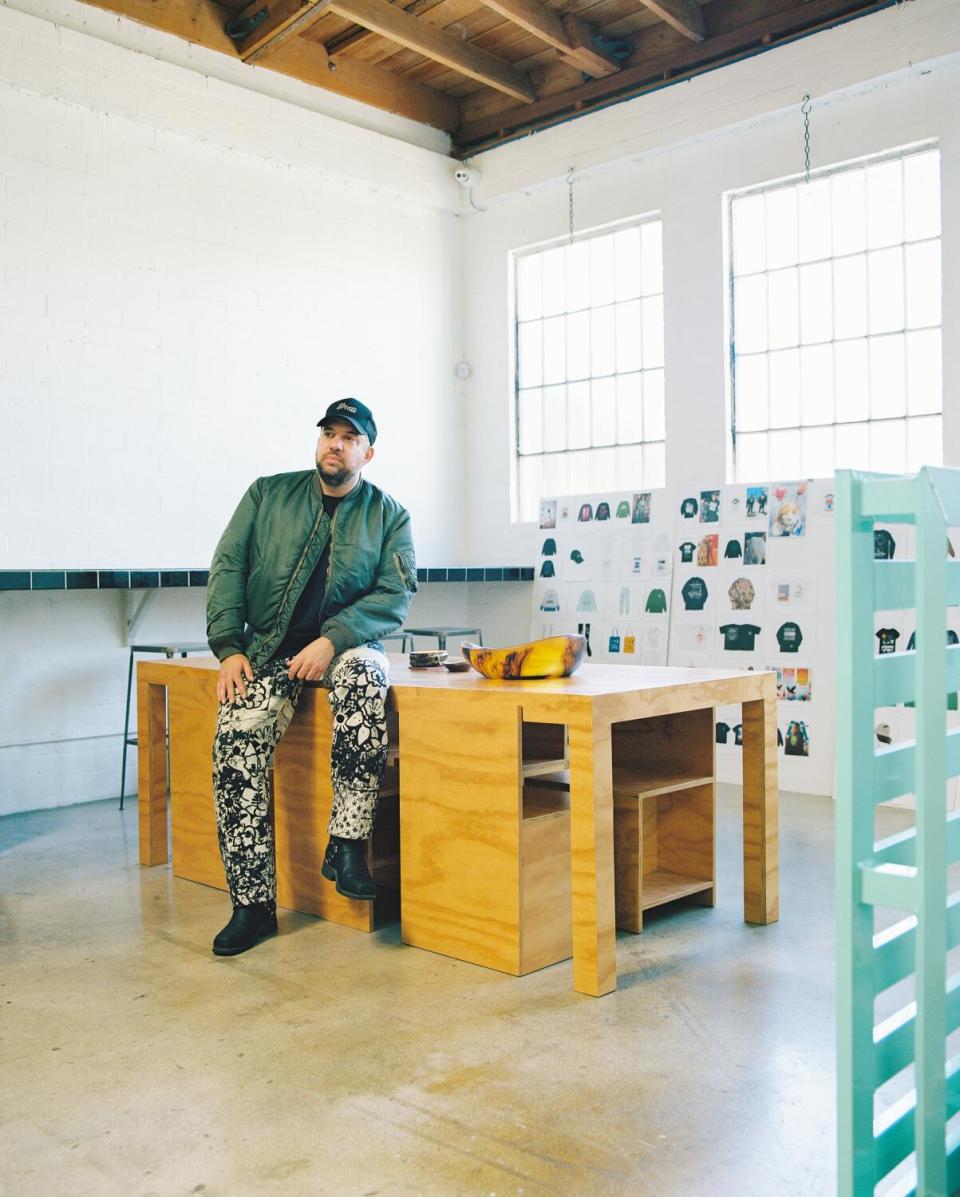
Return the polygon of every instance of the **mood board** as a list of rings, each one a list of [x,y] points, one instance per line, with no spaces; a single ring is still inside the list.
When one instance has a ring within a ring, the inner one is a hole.
[[[591,662],[776,671],[781,786],[809,793],[832,794],[835,714],[833,512],[833,480],[786,480],[759,484],[550,497],[541,500],[531,618],[532,639],[563,632],[584,634]],[[715,711],[718,778],[739,781],[742,753],[742,724],[738,707]]]

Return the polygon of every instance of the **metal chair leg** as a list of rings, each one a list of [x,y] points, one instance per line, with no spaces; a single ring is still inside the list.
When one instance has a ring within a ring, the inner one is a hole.
[[[124,809],[125,779],[129,732],[129,718],[131,698],[134,657],[132,648],[129,655],[128,677],[123,738],[121,785],[119,808],[120,812]]]

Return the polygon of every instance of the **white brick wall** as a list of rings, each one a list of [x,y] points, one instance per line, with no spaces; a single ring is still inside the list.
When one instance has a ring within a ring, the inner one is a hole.
[[[0,511],[0,568],[204,567],[233,505],[254,476],[310,464],[318,417],[332,398],[356,392],[372,403],[382,432],[370,476],[412,508],[421,559],[446,564],[464,560],[461,413],[453,366],[460,355],[458,189],[437,137],[418,130],[416,145],[382,132],[411,133],[407,123],[338,100],[321,113],[287,101],[313,102],[305,87],[272,81],[273,95],[247,90],[256,72],[80,4],[56,4],[59,24],[0,5]],[[7,682],[0,694],[0,813],[116,795],[126,669],[121,594],[0,594],[0,653]],[[137,636],[203,639],[203,593],[176,591],[157,595]],[[134,44],[137,50],[88,35],[83,26]],[[365,129],[331,117],[338,110],[367,120]]]
[[[21,508],[0,534],[0,561],[10,567],[204,564],[232,506],[253,476],[309,463],[314,423],[331,397],[358,392],[375,406],[383,433],[375,475],[389,489],[402,491],[411,453],[421,452],[425,431],[438,446],[455,443],[461,420],[452,367],[459,354],[457,188],[443,157],[330,119],[14,11],[0,7],[0,351],[4,439],[12,466],[0,476],[0,503]],[[443,463],[409,498],[425,553],[446,561],[461,540],[442,485],[451,468]]]

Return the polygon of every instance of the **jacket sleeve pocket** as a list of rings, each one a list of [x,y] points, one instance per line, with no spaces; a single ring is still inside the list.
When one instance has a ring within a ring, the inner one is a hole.
[[[395,551],[393,555],[395,565],[404,585],[405,590],[410,593],[417,593],[419,588],[417,578],[417,571],[414,553],[408,549],[407,551]]]

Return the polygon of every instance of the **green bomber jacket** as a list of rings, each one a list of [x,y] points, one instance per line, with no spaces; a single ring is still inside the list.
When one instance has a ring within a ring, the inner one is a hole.
[[[207,638],[220,661],[234,653],[245,652],[255,670],[267,662],[285,635],[297,602],[330,538],[331,545],[324,600],[317,633],[330,639],[338,653],[395,631],[402,624],[418,584],[409,513],[388,494],[362,478],[329,518],[325,512],[316,469],[258,478],[246,491],[216,547],[209,575],[207,598]]]

